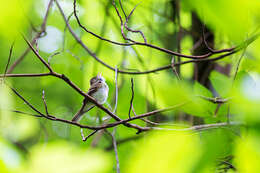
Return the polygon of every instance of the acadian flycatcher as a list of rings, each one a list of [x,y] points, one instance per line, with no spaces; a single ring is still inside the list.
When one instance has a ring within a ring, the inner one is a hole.
[[[101,74],[96,75],[98,76],[93,77],[90,81],[90,87],[87,93],[89,95],[93,97],[98,103],[103,104],[106,102],[108,95],[109,88],[105,81],[105,80],[101,75]],[[86,99],[83,102],[83,104],[79,111],[75,114],[72,120],[74,122],[76,122],[80,120],[84,113],[85,113],[92,109],[95,105],[95,104],[91,102]]]

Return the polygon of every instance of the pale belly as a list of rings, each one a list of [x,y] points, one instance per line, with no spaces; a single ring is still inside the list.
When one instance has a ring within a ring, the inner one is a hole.
[[[106,102],[108,95],[108,87],[104,87],[100,88],[97,92],[93,93],[93,95],[92,95],[96,100],[98,103],[103,104]]]

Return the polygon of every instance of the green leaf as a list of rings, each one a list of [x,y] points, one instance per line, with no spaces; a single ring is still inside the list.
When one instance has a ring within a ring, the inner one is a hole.
[[[27,12],[29,12],[32,1],[32,0],[21,1],[19,0],[11,0],[7,1],[3,1],[1,2],[0,11],[0,35],[4,36],[4,37],[13,41],[14,38],[21,32],[23,27],[24,27],[28,19],[26,19]]]
[[[43,145],[37,145],[32,149],[30,154],[30,158],[25,166],[21,170],[21,172],[32,173],[36,172],[41,173],[55,173],[59,172],[68,173],[74,172],[83,173],[87,172],[96,173],[104,173],[111,169],[111,161],[109,156],[101,151],[89,149],[87,150],[80,149],[75,146],[71,143],[61,142],[53,142]]]
[[[230,91],[232,85],[232,81],[226,76],[218,72],[214,71],[212,72],[211,72],[210,76],[210,80],[214,88],[220,96],[224,98],[227,97]]]
[[[197,0],[193,1],[189,0],[182,1],[183,5],[186,9],[195,10],[198,14],[202,21],[204,22],[216,31],[220,31],[223,34],[227,34],[229,38],[233,41],[241,42],[241,40],[244,40],[249,32],[253,30],[255,16],[260,16],[257,12],[260,8],[260,2],[257,0],[252,0],[248,1],[242,0],[210,0],[212,1],[204,0]]]
[[[165,173],[176,172],[188,173],[192,171],[197,162],[200,157],[202,149],[200,145],[198,135],[192,135],[185,133],[176,133],[168,132],[166,133],[155,133],[144,139],[144,140],[140,141],[133,155],[128,162],[128,166],[126,168],[123,172],[135,173],[138,172],[145,172],[156,173],[161,172]]]
[[[236,167],[238,170],[238,172],[249,173],[256,172],[260,172],[260,166],[259,162],[260,158],[260,150],[259,148],[260,142],[259,138],[260,140],[259,134],[251,133],[250,135],[246,136],[243,138],[241,139],[240,137],[237,141],[237,145],[235,151],[235,161]]]

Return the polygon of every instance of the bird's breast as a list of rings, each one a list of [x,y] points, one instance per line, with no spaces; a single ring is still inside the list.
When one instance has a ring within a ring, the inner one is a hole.
[[[94,95],[92,95],[100,104],[104,104],[106,102],[108,95],[108,88],[107,86],[103,86],[97,90],[98,91],[92,94]]]

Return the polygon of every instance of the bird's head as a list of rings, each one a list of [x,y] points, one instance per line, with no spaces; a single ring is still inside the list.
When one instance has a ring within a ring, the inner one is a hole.
[[[94,77],[90,80],[90,85],[92,85],[98,82],[100,83],[105,82],[105,80],[101,73],[98,73],[98,75]]]

